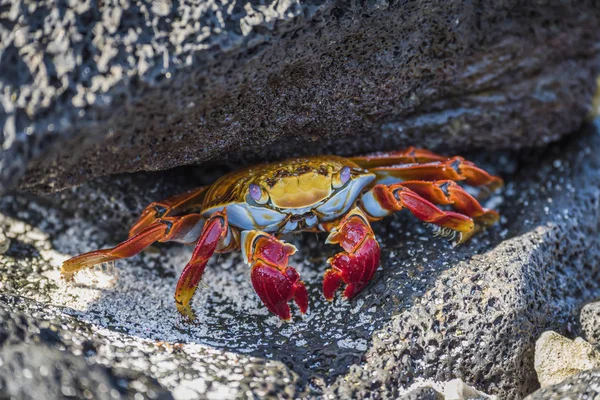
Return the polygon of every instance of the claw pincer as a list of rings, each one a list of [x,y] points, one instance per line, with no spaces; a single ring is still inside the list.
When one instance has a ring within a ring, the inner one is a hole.
[[[263,232],[253,230],[242,233],[242,249],[244,258],[247,264],[251,265],[251,280],[254,288],[260,299],[270,311],[285,320],[289,320],[291,316],[290,309],[288,302],[293,300],[304,315],[308,308],[308,294],[305,286],[296,270],[288,265],[289,256],[295,253],[297,249],[293,246]]]
[[[326,299],[331,301],[342,282],[347,285],[343,293],[344,297],[350,299],[360,292],[369,282],[373,276],[379,264],[380,258],[380,249],[378,243],[365,215],[356,207],[343,218],[337,228],[333,228],[325,243],[338,244],[346,251],[338,254],[328,260],[331,267],[325,274],[323,282],[323,293]]]

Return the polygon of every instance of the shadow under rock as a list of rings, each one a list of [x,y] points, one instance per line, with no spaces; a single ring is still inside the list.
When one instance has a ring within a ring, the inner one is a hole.
[[[308,288],[311,301],[308,315],[301,319],[296,313],[292,323],[283,323],[268,313],[260,303],[251,286],[248,267],[243,264],[238,253],[223,255],[209,263],[202,287],[197,291],[193,304],[199,320],[194,324],[187,324],[178,317],[172,296],[179,273],[191,254],[191,248],[175,245],[162,246],[159,252],[146,252],[139,256],[119,263],[117,280],[114,271],[96,273],[78,280],[79,285],[61,283],[49,296],[53,304],[65,307],[65,311],[84,322],[138,338],[171,343],[199,343],[227,351],[280,361],[300,376],[302,381],[319,392],[355,364],[359,364],[372,342],[373,334],[394,316],[418,304],[422,295],[432,288],[440,273],[492,249],[504,240],[535,229],[544,220],[535,218],[549,194],[542,190],[547,182],[536,181],[535,174],[522,172],[554,167],[553,160],[562,144],[548,148],[543,159],[535,152],[519,156],[505,154],[493,156],[482,165],[496,165],[496,171],[504,175],[507,185],[500,194],[490,200],[502,216],[501,223],[477,235],[465,245],[454,248],[442,238],[432,238],[431,230],[404,212],[373,225],[382,247],[381,265],[371,283],[357,298],[349,303],[338,298],[332,303],[325,302],[319,290],[326,260],[339,249],[322,244],[324,238],[307,235],[290,238],[300,250],[289,263],[298,269]],[[42,211],[52,215],[48,224],[32,224],[49,235],[53,248],[62,254],[74,254],[109,245],[118,240],[110,233],[99,230],[92,221],[69,217],[59,210],[52,208]],[[15,215],[15,205],[20,204],[29,211],[20,215],[21,221],[39,221],[40,207],[31,207],[17,195],[12,202],[4,202],[0,210],[6,215]],[[515,163],[520,164],[516,175],[507,177],[506,172],[514,169]],[[571,137],[570,142],[578,142],[590,132]]]

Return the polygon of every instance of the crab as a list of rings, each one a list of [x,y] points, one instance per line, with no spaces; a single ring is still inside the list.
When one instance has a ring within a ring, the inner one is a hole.
[[[303,315],[309,307],[308,292],[297,271],[287,263],[297,248],[281,239],[283,235],[296,232],[329,232],[326,243],[338,244],[343,250],[328,260],[329,268],[325,271],[322,287],[324,297],[330,302],[343,284],[343,297],[350,299],[359,294],[371,280],[380,263],[380,248],[370,224],[405,208],[420,220],[433,225],[435,234],[451,238],[455,244],[463,243],[479,230],[497,222],[500,214],[484,207],[457,182],[484,189],[488,193],[502,186],[502,179],[487,172],[459,156],[445,157],[426,150],[411,147],[404,150],[346,158],[331,155],[289,159],[284,161],[254,166],[227,174],[208,186],[197,188],[147,206],[129,232],[128,239],[112,248],[93,251],[71,258],[62,264],[61,275],[68,279],[81,269],[103,263],[134,256],[155,242],[175,241],[195,245],[191,259],[181,273],[175,291],[176,307],[183,316],[193,320],[194,316],[190,303],[212,254],[241,250],[243,259],[250,267],[251,282],[258,296],[268,310],[284,320],[291,319],[290,302],[294,301]]]

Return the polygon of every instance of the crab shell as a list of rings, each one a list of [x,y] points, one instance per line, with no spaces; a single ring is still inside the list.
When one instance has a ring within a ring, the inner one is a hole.
[[[318,224],[338,219],[352,207],[361,194],[375,179],[375,174],[366,171],[350,160],[341,157],[329,156],[323,157],[299,158],[288,160],[284,163],[263,164],[229,174],[222,177],[209,187],[203,200],[201,213],[207,218],[215,212],[227,209],[229,224],[242,230],[259,230],[267,232],[284,234],[292,232],[321,230]],[[260,199],[256,200],[249,194],[252,184],[260,190]]]

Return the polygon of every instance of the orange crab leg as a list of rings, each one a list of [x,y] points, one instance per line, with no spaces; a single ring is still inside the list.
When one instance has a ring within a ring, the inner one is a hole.
[[[173,196],[161,201],[152,203],[145,208],[140,215],[140,216],[129,231],[129,237],[133,236],[152,224],[157,220],[186,210],[192,206],[197,205],[201,200],[205,193],[206,187],[199,187],[177,195]]]
[[[290,320],[291,312],[288,302],[293,300],[298,306],[302,314],[306,313],[308,306],[308,292],[297,271],[288,265],[289,256],[296,252],[296,248],[292,245],[284,242],[264,232],[254,230],[242,232],[242,246],[243,258],[251,267],[251,278],[253,286],[260,299],[270,311],[284,320]]]
[[[416,164],[447,160],[447,157],[436,154],[428,150],[411,147],[402,150],[391,152],[381,152],[362,156],[352,157],[350,159],[364,168],[369,169],[376,167],[388,166],[400,164]]]
[[[203,227],[203,229],[190,260],[184,268],[179,278],[175,292],[175,298],[178,311],[191,320],[195,319],[193,312],[189,304],[198,285],[203,275],[207,262],[217,249],[218,245],[227,237],[228,231],[228,226],[227,217],[225,212],[214,212],[207,220]]]
[[[496,211],[483,208],[477,200],[463,189],[461,186],[450,180],[442,180],[433,182],[423,181],[410,181],[402,182],[400,185],[409,189],[435,204],[446,205],[451,205],[455,210],[472,218],[477,222],[488,227],[498,221],[499,215]]]
[[[360,166],[376,173],[379,181],[383,181],[387,178],[395,178],[403,180],[438,180],[442,179],[465,180],[469,185],[478,186],[486,186],[492,191],[504,185],[502,179],[492,175],[478,167],[474,163],[457,156],[449,158],[434,153],[427,150],[411,147],[407,149],[395,152],[380,153],[350,158]]]
[[[474,165],[474,164],[459,157],[454,157],[445,161],[441,162],[411,165],[388,166],[372,168],[370,171],[375,173],[380,181],[384,181],[387,178],[394,178],[402,180],[428,180],[433,181],[443,179],[449,179],[455,181],[459,181],[463,180],[468,184],[474,186],[485,186],[491,190],[495,190],[503,185],[502,179],[492,175]]]
[[[410,189],[405,187],[400,184],[387,185],[381,184],[375,186],[362,197],[363,210],[372,218],[377,219],[382,218],[395,212],[406,208],[416,217],[421,220],[454,231],[458,231],[460,235],[457,243],[461,243],[470,238],[475,231],[475,225],[473,219],[463,214],[455,212],[442,210],[429,201]]]
[[[366,216],[359,208],[353,208],[331,231],[326,243],[339,244],[345,251],[337,254],[327,261],[332,267],[325,272],[323,283],[323,293],[326,299],[331,301],[342,283],[347,285],[342,295],[348,299],[352,298],[362,291],[372,278],[379,264],[380,258],[380,248]]]
[[[194,241],[195,232],[202,222],[204,218],[198,214],[192,214],[181,217],[164,218],[156,221],[143,229],[125,241],[112,248],[93,251],[76,256],[64,262],[61,269],[61,274],[64,278],[68,279],[72,278],[73,274],[84,268],[107,262],[130,257],[136,255],[156,241],[164,242],[173,240],[184,241]]]

